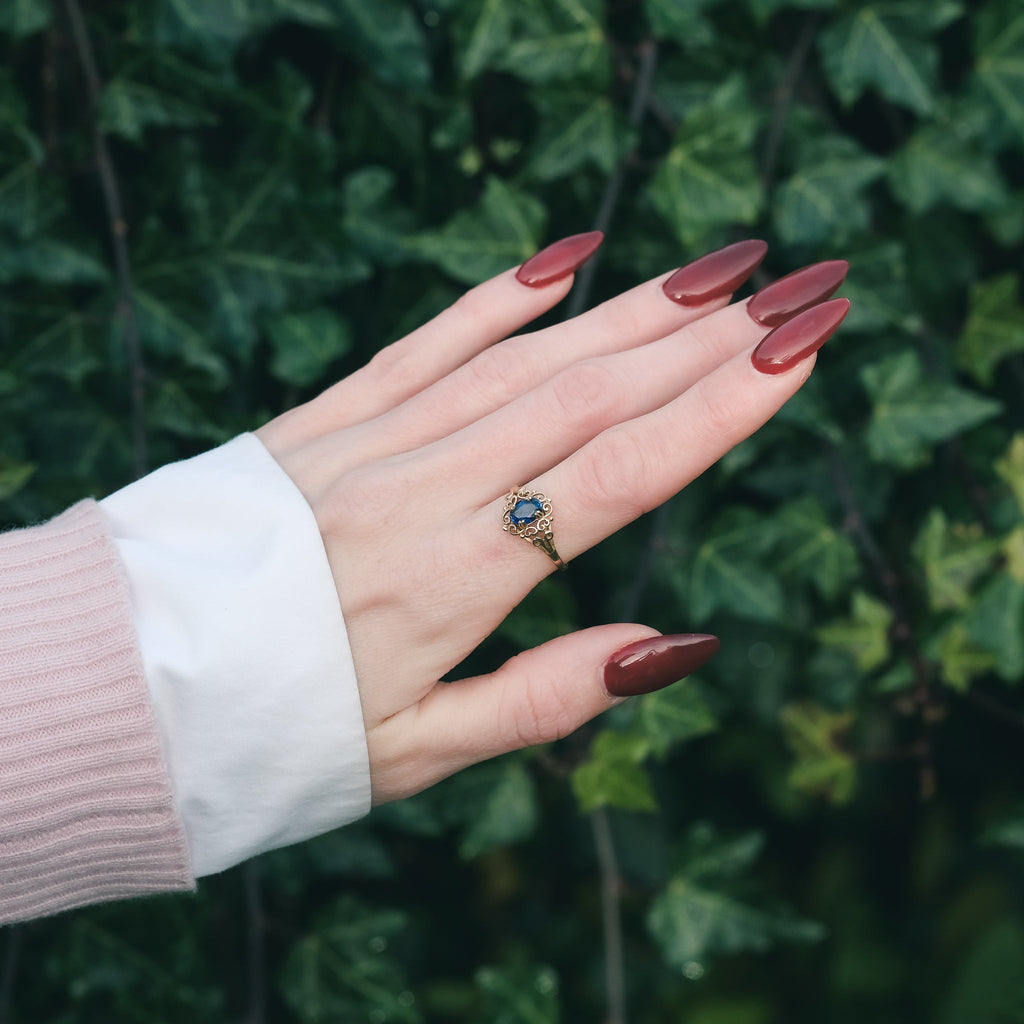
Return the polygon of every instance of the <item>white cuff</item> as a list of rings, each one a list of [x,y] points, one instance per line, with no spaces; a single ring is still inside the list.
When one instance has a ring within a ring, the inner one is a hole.
[[[261,852],[299,841],[362,817],[370,808],[369,762],[355,674],[335,585],[312,511],[293,483],[254,435],[246,434],[209,453],[159,470],[102,501],[127,571],[145,668],[196,877],[218,872]]]

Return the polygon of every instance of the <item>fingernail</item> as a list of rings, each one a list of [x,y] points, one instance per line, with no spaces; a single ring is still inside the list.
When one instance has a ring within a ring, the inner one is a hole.
[[[719,648],[720,642],[716,636],[704,634],[682,634],[647,638],[630,644],[614,654],[604,667],[604,683],[609,695],[620,697],[634,696],[659,690],[685,677],[705,664]]]
[[[747,307],[748,314],[757,322],[768,327],[779,326],[805,310],[820,303],[831,296],[842,283],[850,267],[846,260],[831,260],[814,264],[796,271],[762,288],[750,300]]]
[[[685,306],[697,306],[731,293],[748,278],[762,261],[768,249],[767,243],[761,240],[752,239],[738,242],[705,255],[676,271],[663,285],[663,291],[672,301]]]
[[[772,375],[783,373],[817,350],[831,337],[846,315],[850,306],[849,299],[840,298],[830,300],[808,309],[771,331],[754,350],[751,357],[754,368],[763,373]]]
[[[598,248],[603,240],[603,233],[599,231],[592,231],[561,239],[542,250],[523,264],[515,275],[518,282],[531,287],[542,287],[565,277],[577,270]]]

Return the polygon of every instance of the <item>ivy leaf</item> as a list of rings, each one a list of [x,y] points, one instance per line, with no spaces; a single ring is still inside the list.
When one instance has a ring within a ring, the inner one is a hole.
[[[335,902],[314,930],[296,944],[289,955],[280,982],[281,994],[298,1021],[304,1024],[324,1024],[345,1020],[374,1019],[402,1024],[419,1024],[423,1019],[396,959],[389,951],[391,943],[407,926],[405,915],[399,912],[368,908],[349,895]]]
[[[538,201],[496,177],[488,177],[482,198],[475,208],[460,211],[443,228],[421,234],[410,240],[410,245],[420,257],[436,263],[441,269],[463,283],[477,284],[523,261],[536,251],[545,215],[544,209]]]
[[[938,662],[942,681],[956,692],[965,693],[973,680],[991,672],[995,666],[995,660],[991,654],[982,650],[973,643],[964,624],[955,620],[926,646],[926,654]]]
[[[53,8],[47,0],[7,0],[0,8],[0,32],[8,33],[17,39],[26,37],[40,31],[48,26]]]
[[[0,456],[0,501],[5,501],[22,489],[29,481],[37,469],[36,465]]]
[[[824,68],[839,98],[847,105],[854,103],[867,88],[874,87],[883,96],[920,114],[929,114],[934,107],[937,84],[938,50],[925,34],[942,28],[961,14],[960,4],[941,0],[936,3],[864,3],[821,33],[820,46]]]
[[[723,225],[752,224],[759,214],[763,203],[763,191],[752,156],[752,141],[759,125],[742,85],[736,78],[728,81],[702,103],[693,105],[683,118],[673,145],[649,185],[649,198],[683,245],[690,249],[696,248],[710,229]]]
[[[1024,585],[1014,579],[1007,573],[1001,573],[984,586],[962,620],[970,639],[977,647],[993,656],[996,671],[1007,682],[1018,682],[1024,674]]]
[[[479,1024],[558,1024],[560,1019],[558,975],[549,966],[515,966],[511,967],[485,967],[478,970],[474,978],[477,988],[484,997],[480,1017],[475,1018]]]
[[[199,107],[145,85],[119,78],[108,83],[101,97],[98,114],[100,128],[108,133],[115,134],[135,142],[141,142],[145,128],[167,126],[192,127],[216,124],[219,118]]]
[[[694,50],[713,45],[715,41],[715,31],[713,26],[703,14],[703,8],[712,6],[713,0],[691,0],[684,2],[677,0],[647,0],[645,10],[652,32],[656,38],[671,40],[679,44],[686,50]]]
[[[456,31],[459,42],[456,52],[456,57],[461,76],[465,81],[474,78],[493,64],[507,49],[512,37],[515,25],[515,6],[501,0],[472,0],[460,5],[457,12]]]
[[[963,609],[970,604],[973,586],[984,573],[992,568],[999,549],[999,540],[986,537],[982,528],[976,524],[966,526],[958,524],[950,525],[944,511],[933,507],[912,545],[911,552],[924,571],[929,606],[934,610],[950,610]]]
[[[789,243],[818,244],[833,234],[838,239],[847,237],[856,230],[866,227],[870,217],[870,206],[863,193],[865,188],[883,174],[885,167],[883,160],[865,153],[849,140],[834,138],[813,146],[808,147],[794,173],[779,186],[775,199],[773,213],[776,226],[781,236]]]
[[[591,746],[588,758],[575,769],[572,775],[572,787],[582,814],[586,814],[605,806],[630,811],[657,811],[657,804],[649,777],[642,765],[651,751],[651,745],[646,737],[633,733],[623,733],[605,729],[597,735]]]
[[[531,149],[526,171],[529,176],[542,181],[550,181],[576,172],[589,163],[605,174],[612,173],[628,143],[628,138],[610,101],[604,96],[559,96],[555,99],[548,99],[545,94],[537,97],[536,106],[543,116],[541,131]]]
[[[868,448],[876,461],[908,469],[924,465],[929,461],[931,445],[950,438],[1002,412],[1001,402],[949,384],[927,378],[915,352],[904,350],[863,368],[860,376],[873,401],[873,410],[867,433]]]
[[[984,148],[972,125],[949,118],[944,118],[920,128],[894,156],[889,163],[888,176],[895,195],[911,212],[922,213],[943,201],[958,209],[982,212],[992,210],[1006,203],[1008,196],[1004,181],[991,153]]]
[[[353,57],[363,63],[371,73],[383,81],[411,88],[421,88],[430,82],[431,70],[422,28],[412,9],[402,0],[374,0],[373,4],[361,0],[330,0],[339,30],[338,41]]]
[[[858,589],[851,598],[851,616],[836,620],[818,629],[815,634],[821,643],[846,653],[853,659],[862,672],[868,672],[878,667],[888,659],[890,650],[889,631],[894,616],[888,606]]]
[[[330,309],[319,307],[301,312],[287,312],[270,318],[265,324],[274,354],[271,364],[272,373],[281,381],[301,387],[321,382],[330,363],[348,352],[353,341],[348,323]]]
[[[697,623],[705,621],[717,610],[723,610],[744,618],[767,622],[779,622],[785,618],[785,603],[782,587],[766,556],[775,534],[762,517],[747,509],[737,509],[734,514],[723,516],[710,535],[698,548],[687,581],[691,615]]]
[[[1024,808],[1019,808],[986,827],[981,837],[981,844],[988,846],[996,846],[1024,853]]]
[[[996,366],[1007,356],[1024,350],[1024,310],[1019,301],[1020,278],[1017,274],[1009,273],[989,281],[977,283],[971,286],[968,315],[963,330],[956,343],[956,364],[971,374],[978,383],[989,387],[993,382]]]
[[[605,39],[602,21],[604,4],[597,0],[521,0],[515,7],[519,16],[516,30],[503,53],[498,66],[530,83],[542,84],[574,78],[587,80],[596,84],[603,83],[608,77],[609,49]]]
[[[675,745],[715,731],[718,727],[718,722],[700,687],[692,677],[684,681],[641,698],[638,727],[655,756],[664,756]]]
[[[1020,514],[1024,517],[1024,434],[1018,433],[1013,436],[1007,449],[1001,457],[994,463],[994,467],[999,477],[1010,487],[1016,500]]]
[[[716,874],[705,870],[708,862],[730,862],[729,840],[720,840],[708,826],[696,826],[691,834],[694,862],[686,861],[653,902],[647,916],[647,926],[668,964],[690,973],[710,957],[747,951],[765,951],[781,941],[814,942],[823,938],[823,929],[816,923],[800,919],[785,910],[762,908],[742,896],[727,874]],[[761,844],[751,844],[747,836],[740,839],[748,854]],[[703,841],[694,845],[694,833],[703,833]]]
[[[460,856],[469,861],[496,846],[518,842],[530,836],[536,828],[538,815],[535,785],[520,757],[507,757],[477,765],[446,780],[440,793],[449,822],[462,828],[459,848]]]
[[[22,277],[60,285],[86,285],[103,284],[109,281],[109,270],[91,255],[70,244],[51,238],[43,237],[17,248],[0,249],[0,281],[12,281]]]
[[[855,791],[857,778],[854,758],[840,741],[855,720],[852,712],[831,712],[818,705],[809,703],[795,703],[785,706],[780,717],[784,739],[795,757],[795,761],[789,772],[789,783],[795,789],[824,798],[835,804],[848,803]]]
[[[965,954],[958,958],[949,990],[942,1001],[940,1013],[935,1017],[937,1024],[962,1024],[967,1021],[977,1024],[1016,1024],[1024,1018],[1024,987],[1020,967],[1024,960],[1024,930],[1017,919],[1010,917],[995,917],[993,923],[984,929]]]
[[[815,498],[807,497],[784,505],[776,515],[780,531],[779,543],[782,553],[779,563],[780,572],[784,575],[810,580],[821,595],[831,600],[846,590],[859,571],[856,547],[849,537],[835,530],[820,503]]]
[[[989,5],[979,13],[977,20],[977,33],[980,43],[975,62],[975,79],[982,92],[989,98],[1004,120],[1016,134],[1018,141],[1024,141],[1024,14],[1016,4],[994,4]]]

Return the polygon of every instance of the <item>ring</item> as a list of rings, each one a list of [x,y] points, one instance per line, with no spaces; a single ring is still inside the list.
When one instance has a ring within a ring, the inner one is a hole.
[[[553,542],[553,534],[551,530],[552,506],[544,494],[519,487],[511,489],[506,497],[503,518],[503,529],[513,536],[522,538],[541,550],[562,570],[566,569],[566,564],[558,554]]]

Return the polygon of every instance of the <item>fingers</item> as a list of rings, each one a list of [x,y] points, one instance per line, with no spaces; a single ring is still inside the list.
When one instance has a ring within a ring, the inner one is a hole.
[[[740,352],[673,401],[635,419],[618,422],[528,485],[546,495],[552,504],[554,540],[561,557],[567,561],[675,494],[739,442],[757,430],[800,388],[812,370],[815,352],[837,328],[850,306],[846,299],[833,299],[809,310],[769,334],[753,353]],[[539,578],[551,571],[551,563],[539,552],[531,562],[495,531],[503,499],[499,498],[482,509],[473,528],[495,573],[532,572]],[[523,483],[523,479],[513,479],[509,486]]]
[[[261,439],[272,448],[282,448],[371,419],[393,408],[445,376],[477,354],[526,325],[558,303],[571,288],[574,273],[599,246],[603,238],[599,231],[564,239],[549,246],[519,268],[513,268],[470,290],[430,322],[378,352],[367,365],[333,386],[312,401],[286,413],[260,430]]]
[[[623,698],[657,690],[690,674],[706,662],[718,648],[717,638],[701,634],[664,637],[643,625],[616,624],[597,627],[561,637],[515,657],[493,674],[435,686],[423,700],[368,733],[374,804],[409,795],[469,765],[509,751],[560,739]]]

